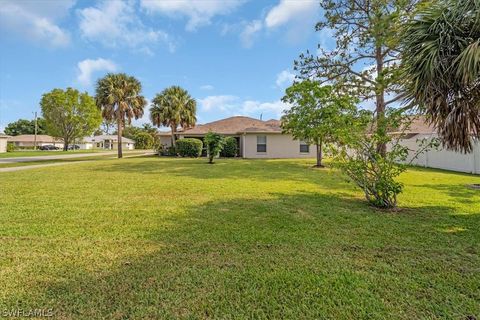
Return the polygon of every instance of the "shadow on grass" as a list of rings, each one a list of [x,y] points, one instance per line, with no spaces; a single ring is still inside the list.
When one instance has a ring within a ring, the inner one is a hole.
[[[207,159],[201,158],[197,159],[185,158],[172,158],[144,157],[141,162],[135,163],[126,162],[110,163],[107,166],[94,168],[94,170],[105,172],[119,172],[136,174],[155,175],[160,175],[164,174],[195,179],[247,179],[265,182],[266,181],[289,180],[293,181],[319,183],[325,182],[325,186],[332,187],[344,187],[348,185],[345,179],[339,177],[339,172],[325,168],[320,170],[312,167],[311,165],[315,161],[283,160],[275,160],[225,159],[219,159],[214,165],[208,164]]]
[[[158,220],[145,237],[133,244],[140,253],[138,257],[125,257],[113,264],[117,267],[92,274],[85,270],[58,268],[58,283],[40,283],[33,292],[36,296],[10,302],[25,308],[42,305],[52,307],[59,318],[75,319],[216,318],[387,318],[408,307],[411,317],[415,318],[451,315],[458,309],[472,315],[480,294],[464,295],[473,279],[480,280],[478,274],[473,274],[479,261],[478,256],[469,260],[460,255],[448,256],[449,270],[438,268],[452,249],[452,241],[448,234],[432,231],[435,225],[419,224],[415,215],[383,215],[367,207],[364,202],[353,198],[311,193],[302,193],[295,195],[276,194],[274,199],[241,199],[211,202],[188,209],[185,213]],[[478,233],[466,231],[456,238],[456,245],[465,248],[478,243]],[[423,208],[432,215],[442,215],[437,224],[447,224],[453,220],[449,215],[453,209],[446,207]],[[422,299],[411,299],[427,291],[430,305],[422,305]],[[437,288],[432,282],[439,281],[443,278],[446,286]],[[36,306],[23,306],[22,301],[37,301]],[[155,250],[145,251],[143,246],[154,244]],[[478,227],[480,216],[460,219],[474,219]],[[435,302],[444,307],[435,310]],[[446,291],[441,288],[452,287]]]
[[[447,195],[465,203],[478,204],[478,198],[480,195],[480,190],[473,189],[466,184],[459,184],[455,185],[451,184],[426,184],[422,185],[415,185],[416,187],[425,188],[431,189],[436,191],[441,194]]]

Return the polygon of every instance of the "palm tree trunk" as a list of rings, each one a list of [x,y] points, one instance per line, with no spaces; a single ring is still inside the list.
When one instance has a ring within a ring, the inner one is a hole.
[[[122,158],[123,157],[122,148],[122,133],[123,129],[122,122],[121,116],[122,118],[122,112],[118,112],[117,123],[117,136],[118,148],[117,146],[118,152],[118,158]]]
[[[175,147],[176,141],[176,136],[175,138],[176,130],[176,124],[171,126],[172,135],[171,139],[172,137],[172,147]]]

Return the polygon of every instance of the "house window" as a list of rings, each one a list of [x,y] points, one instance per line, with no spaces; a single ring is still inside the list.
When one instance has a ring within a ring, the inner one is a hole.
[[[257,136],[257,152],[265,153],[267,150],[267,140],[266,136]]]
[[[309,144],[308,144],[304,141],[300,141],[300,153],[309,153]]]

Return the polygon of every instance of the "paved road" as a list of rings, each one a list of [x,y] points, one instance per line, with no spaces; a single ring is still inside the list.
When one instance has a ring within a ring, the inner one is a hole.
[[[65,159],[78,158],[84,157],[99,156],[113,154],[117,154],[116,150],[115,152],[106,152],[84,153],[73,154],[53,155],[34,156],[26,157],[22,157],[4,158],[0,159],[0,163],[9,163],[28,162],[32,162],[36,161]]]
[[[81,163],[93,162],[96,160],[87,160],[79,162],[77,161],[63,162],[49,163],[43,164],[27,165],[23,166],[13,167],[0,168],[0,172],[11,172],[24,170],[31,169],[46,167],[64,165],[70,164]],[[154,155],[156,153],[150,152],[145,153],[131,154],[124,154],[124,158],[129,158],[133,157],[146,156]],[[115,154],[116,156],[116,152],[109,152],[107,153],[101,153],[101,155]],[[72,155],[62,155],[65,157],[71,158]],[[79,154],[72,158],[79,158],[80,154]],[[52,158],[55,159],[66,159],[64,158]],[[95,153],[93,155],[97,155],[100,153]],[[57,155],[59,156],[54,157],[61,157],[61,155]],[[93,154],[89,154],[87,155],[91,155]],[[44,158],[46,157],[41,157]],[[114,158],[116,157],[111,157]],[[12,159],[14,158],[9,158]]]

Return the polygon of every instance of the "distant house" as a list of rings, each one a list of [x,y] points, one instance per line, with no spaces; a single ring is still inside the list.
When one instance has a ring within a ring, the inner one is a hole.
[[[195,138],[202,139],[210,131],[224,135],[234,137],[237,141],[239,148],[238,153],[240,157],[247,158],[311,158],[316,157],[316,148],[302,141],[294,139],[290,134],[283,134],[281,129],[279,120],[271,120],[265,121],[243,116],[236,116],[196,126],[177,133],[177,138]],[[162,132],[160,136],[161,143],[167,146],[171,146],[171,137],[170,133]]]
[[[440,147],[438,150],[430,150],[419,155],[412,163],[419,166],[449,170],[469,173],[480,174],[480,143],[472,137],[473,149],[471,153],[466,154],[458,152],[447,150]],[[429,125],[425,122],[425,118],[420,116],[415,118],[406,133],[405,137],[400,143],[410,149],[410,160],[415,153],[416,153],[419,148],[419,142],[424,139],[430,140],[438,137],[435,128]]]
[[[87,137],[83,138],[81,142],[77,143],[81,149],[89,150],[92,149],[117,150],[118,146],[118,139],[117,135],[98,135],[100,136]],[[135,143],[133,140],[123,137],[122,138],[122,148],[125,150],[133,150],[135,147]]]
[[[7,152],[7,140],[11,137],[2,133],[0,133],[0,153],[4,153]]]
[[[19,135],[13,136],[8,138],[8,142],[12,143],[17,147],[23,147],[27,148],[34,147],[35,142],[37,146],[52,145],[57,146],[55,147],[63,148],[64,144],[63,145],[63,140],[47,135],[37,135],[35,139],[35,135]]]

